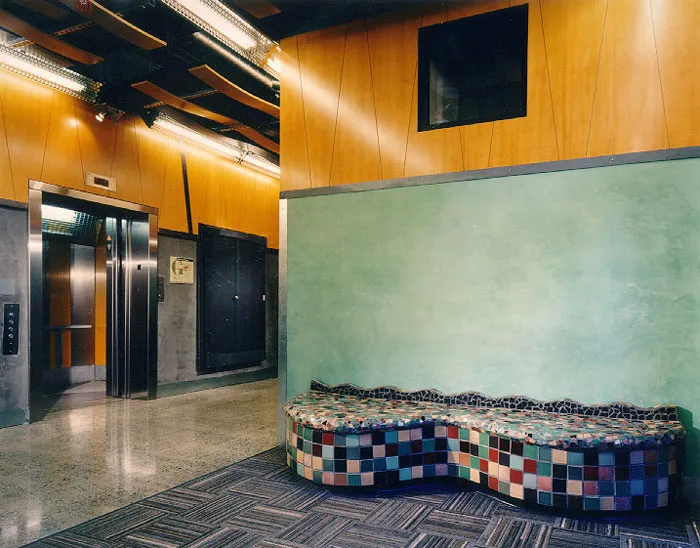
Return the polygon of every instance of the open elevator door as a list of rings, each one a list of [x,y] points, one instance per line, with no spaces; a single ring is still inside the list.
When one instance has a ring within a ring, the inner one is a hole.
[[[41,405],[42,375],[47,363],[46,340],[46,317],[43,309],[45,260],[43,254],[42,207],[46,205],[86,212],[93,216],[104,219],[106,247],[106,365],[107,395],[115,397],[155,397],[157,381],[157,209],[106,197],[30,180],[29,199],[30,301],[29,306],[30,342],[29,349],[30,373],[30,421],[42,420],[48,410]]]

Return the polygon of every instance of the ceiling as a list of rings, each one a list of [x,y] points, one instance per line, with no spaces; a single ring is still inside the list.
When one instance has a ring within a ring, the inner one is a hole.
[[[101,0],[98,5],[92,0],[0,0],[0,26],[7,30],[5,41],[12,47],[40,49],[57,63],[103,84],[97,101],[125,112],[141,115],[149,123],[164,103],[181,111],[182,116],[213,131],[266,149],[275,159],[279,152],[279,85],[269,75],[234,53],[226,56],[204,44],[195,33],[202,35],[202,29],[158,0]],[[290,36],[403,7],[406,1],[332,0],[220,0],[274,41]],[[89,12],[81,11],[77,6],[81,1],[93,4]],[[121,21],[115,30],[115,18]]]

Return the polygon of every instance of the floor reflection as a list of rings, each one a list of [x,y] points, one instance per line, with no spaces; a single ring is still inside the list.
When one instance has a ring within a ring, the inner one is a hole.
[[[267,449],[276,444],[276,414],[277,380],[271,380],[206,391],[148,402],[137,400],[107,400],[103,403],[50,413],[43,422],[0,430],[0,546],[17,546],[84,521]]]

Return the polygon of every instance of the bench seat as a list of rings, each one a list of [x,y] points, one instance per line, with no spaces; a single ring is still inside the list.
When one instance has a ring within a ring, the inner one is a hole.
[[[641,408],[625,404],[589,406],[570,401],[540,402],[523,397],[492,398],[476,393],[445,395],[432,391],[407,392],[388,387],[367,390],[348,385],[329,387],[314,380],[311,391],[296,396],[285,403],[287,464],[299,475],[316,483],[341,487],[381,486],[425,478],[445,476],[469,482],[524,502],[577,511],[615,511],[648,510],[663,507],[680,497],[685,431],[674,406]]]
[[[286,413],[303,426],[328,432],[356,434],[388,429],[405,428],[426,423],[476,429],[480,431],[538,445],[562,448],[575,447],[581,449],[606,445],[646,448],[675,442],[686,433],[683,427],[678,421],[646,420],[631,421],[619,418],[585,416],[524,409],[520,410],[452,405],[431,402],[391,400],[315,391],[310,391],[291,399],[286,406]]]

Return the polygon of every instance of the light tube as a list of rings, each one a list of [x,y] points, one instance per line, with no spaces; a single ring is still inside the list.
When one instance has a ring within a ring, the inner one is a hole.
[[[74,223],[76,219],[76,212],[72,210],[47,204],[42,204],[41,208],[42,218],[51,221],[70,223]]]
[[[0,44],[0,66],[40,82],[73,94],[80,94],[86,91],[87,86],[84,78],[76,73],[44,60],[10,49]]]
[[[243,159],[241,163],[265,172],[278,178],[280,177],[280,167],[277,165],[249,151],[248,153]]]
[[[175,121],[163,115],[159,115],[153,123],[153,127],[176,138],[181,139],[195,146],[209,150],[227,158],[239,161],[244,153],[236,147],[226,145],[199,132]]]

